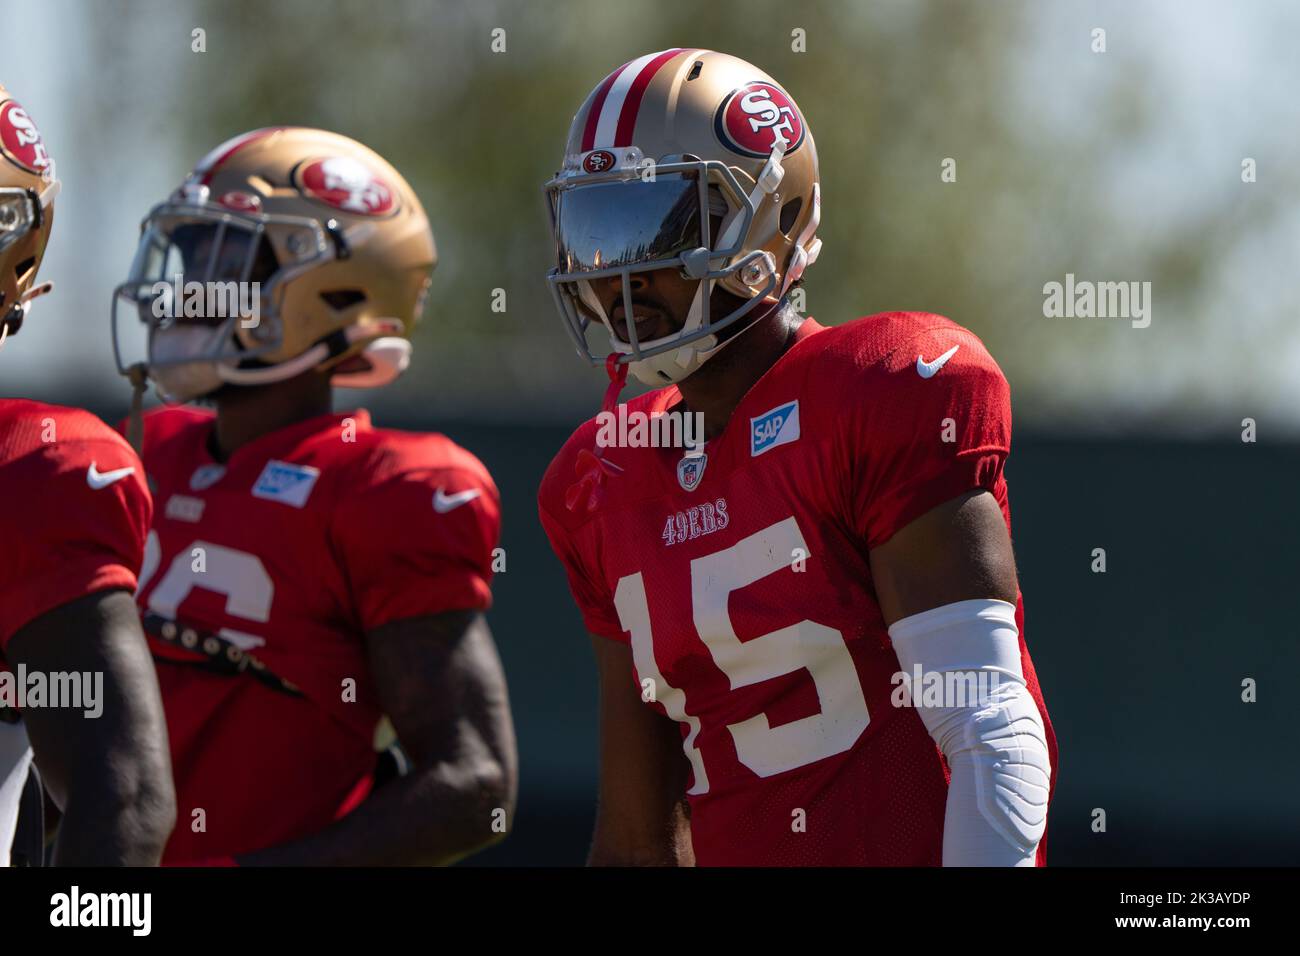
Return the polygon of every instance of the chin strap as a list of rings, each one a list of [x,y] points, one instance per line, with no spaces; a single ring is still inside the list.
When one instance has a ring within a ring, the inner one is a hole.
[[[781,286],[779,296],[783,297],[793,284],[801,278],[806,268],[815,262],[821,250],[822,241],[814,236],[820,221],[820,193],[819,184],[814,183],[812,197],[812,212],[808,222],[796,240],[796,245]]]
[[[138,456],[143,457],[143,398],[148,382],[147,365],[142,362],[132,365],[127,371],[127,376],[133,390],[131,404],[127,422],[127,439]]]
[[[24,307],[28,307],[33,300],[52,292],[55,284],[51,281],[47,281],[33,287],[23,294],[20,300]]]
[[[579,451],[575,467],[576,481],[566,489],[565,502],[567,510],[590,513],[598,507],[603,498],[603,484],[607,476],[615,476],[623,471],[621,467],[603,458],[603,448],[598,445],[593,449],[583,449]],[[612,413],[616,411],[620,392],[626,384],[628,365],[619,363],[620,354],[611,352],[606,358],[606,370],[610,380],[602,406],[602,413]]]
[[[295,377],[341,355],[363,340],[370,339],[369,345],[391,345],[391,335],[401,333],[403,326],[399,319],[380,319],[366,325],[354,324],[335,331],[298,356],[273,365],[255,368],[239,368],[217,363],[217,373],[225,383],[242,386],[273,384]],[[395,360],[398,366],[394,378],[406,367],[410,351],[409,342],[401,358]],[[367,387],[388,382],[370,382],[361,380],[356,387]]]
[[[52,281],[46,281],[30,289],[19,297],[18,301],[6,316],[0,319],[0,347],[2,349],[12,329],[16,333],[21,326],[32,301],[53,291],[54,285]]]
[[[607,356],[606,363],[606,369],[610,382],[605,394],[601,411],[612,413],[617,409],[618,397],[626,383],[628,372],[628,365],[619,363],[619,353],[612,353]]]

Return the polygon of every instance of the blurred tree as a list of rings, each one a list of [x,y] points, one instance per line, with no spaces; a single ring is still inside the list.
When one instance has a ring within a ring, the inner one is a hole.
[[[230,135],[261,125],[290,122],[329,127],[367,142],[405,172],[425,200],[442,253],[410,382],[373,403],[420,401],[457,416],[572,418],[593,409],[604,376],[576,361],[542,280],[552,252],[540,187],[558,164],[568,123],[585,94],[614,66],[649,50],[691,44],[725,50],[753,61],[781,80],[801,105],[817,141],[823,174],[823,257],[807,277],[808,310],[827,324],[886,309],[921,309],[945,313],[981,335],[1010,377],[1022,420],[1114,423],[1115,411],[1169,418],[1203,415],[1251,392],[1248,350],[1223,332],[1228,319],[1207,307],[1225,281],[1218,267],[1261,230],[1277,227],[1279,190],[1295,194],[1295,174],[1243,193],[1235,154],[1260,143],[1229,144],[1215,181],[1198,184],[1174,159],[1164,171],[1153,150],[1168,146],[1171,98],[1193,94],[1165,83],[1150,54],[1164,38],[1161,16],[1132,17],[1125,6],[1107,6],[1113,48],[1104,55],[1090,50],[1091,14],[1009,0],[978,4],[941,0],[788,4],[771,1],[641,4],[596,0],[550,3],[395,0],[373,5],[331,0],[196,0],[188,7],[116,0],[90,6],[105,52],[127,78],[116,95],[138,102],[140,66],[129,22],[151,7],[187,36],[190,22],[207,30],[207,54],[170,58],[153,93],[173,107],[155,133],[181,140],[191,160]],[[1156,297],[1154,325],[1137,331],[1124,321],[1044,318],[1043,285],[1068,273],[1083,279],[1149,281]],[[1242,383],[1209,394],[1182,370],[1204,363],[1210,341],[1241,351],[1228,363]],[[1267,299],[1268,314],[1294,314],[1296,295],[1290,288]],[[956,182],[941,181],[941,163],[955,160]],[[492,311],[497,289],[505,291],[506,312]],[[493,51],[497,29],[504,31],[504,51]]]

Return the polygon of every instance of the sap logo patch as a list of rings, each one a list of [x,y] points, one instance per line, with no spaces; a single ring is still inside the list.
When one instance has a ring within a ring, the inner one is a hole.
[[[276,460],[269,460],[254,486],[252,494],[256,497],[279,502],[300,508],[304,506],[320,474],[319,469],[310,466],[287,463]]]
[[[777,407],[759,416],[750,419],[751,431],[751,457],[757,456],[778,446],[796,441],[800,437],[799,404],[797,400]]]

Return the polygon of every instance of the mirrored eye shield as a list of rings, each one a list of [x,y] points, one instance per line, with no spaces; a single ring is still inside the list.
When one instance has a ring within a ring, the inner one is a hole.
[[[726,248],[710,251],[706,259],[725,259],[736,255],[743,247],[743,241],[758,210],[727,164],[714,160],[683,160],[649,167],[630,164],[595,173],[560,173],[542,187],[547,200],[553,236],[559,226],[558,199],[567,190],[614,183],[634,183],[642,180],[646,170],[651,170],[654,177],[694,177],[698,192],[698,208],[701,212],[701,248],[710,250],[713,242],[708,189],[711,184],[720,187],[731,206],[740,212],[739,228],[733,224],[727,230],[735,238]],[[587,278],[597,278],[598,269],[580,273]],[[558,266],[551,274],[560,274]]]
[[[578,354],[595,366],[605,361],[593,354],[586,341],[586,333],[592,321],[578,305],[584,301],[582,282],[620,275],[626,314],[632,315],[630,275],[665,268],[679,268],[684,276],[710,283],[754,267],[763,269],[756,276],[767,280],[748,302],[715,324],[710,322],[708,296],[703,296],[701,321],[699,325],[645,350],[636,339],[635,323],[628,323],[629,350],[618,357],[619,364],[625,364],[692,344],[713,335],[745,317],[776,289],[775,265],[766,252],[755,250],[728,266],[724,263],[742,251],[760,200],[745,191],[727,165],[716,161],[693,160],[655,165],[654,176],[693,175],[696,180],[702,245],[674,256],[565,273],[558,265],[547,274],[548,285]],[[545,185],[554,235],[558,228],[557,199],[564,190],[614,182],[632,182],[641,178],[642,169],[631,164],[623,168],[588,174],[560,174]],[[710,252],[712,242],[708,188],[717,185],[737,212],[724,229],[722,238],[729,240],[724,248]],[[611,333],[608,317],[600,316]]]

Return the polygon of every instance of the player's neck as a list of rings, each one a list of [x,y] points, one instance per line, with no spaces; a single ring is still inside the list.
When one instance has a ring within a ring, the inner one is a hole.
[[[239,448],[266,435],[309,419],[327,414],[332,410],[332,394],[327,377],[313,371],[288,381],[262,386],[226,389],[217,397],[217,415],[209,450],[218,461],[227,461]]]
[[[679,384],[678,388],[689,411],[703,414],[706,440],[714,438],[723,430],[735,409],[748,391],[784,354],[794,342],[795,332],[803,320],[798,313],[774,311],[742,333],[720,353]]]

